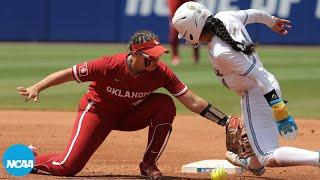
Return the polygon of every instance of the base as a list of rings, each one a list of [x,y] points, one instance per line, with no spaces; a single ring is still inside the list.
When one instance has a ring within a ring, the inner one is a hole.
[[[224,168],[228,174],[238,174],[242,172],[242,169],[239,167],[233,165],[226,160],[204,160],[202,161],[194,162],[192,163],[183,165],[182,168],[181,172],[184,173],[212,173],[210,172],[218,168]]]

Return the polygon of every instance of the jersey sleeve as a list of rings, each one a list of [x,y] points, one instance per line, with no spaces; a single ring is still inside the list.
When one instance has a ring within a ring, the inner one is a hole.
[[[168,90],[173,96],[178,97],[186,93],[188,89],[186,85],[180,81],[180,80],[169,67],[165,68],[164,88]]]
[[[217,59],[218,61],[221,60],[221,64],[222,62],[225,67],[227,67],[232,70],[235,74],[246,77],[256,82],[263,89],[264,93],[270,92],[273,88],[274,89],[272,85],[269,81],[267,77],[267,73],[266,72],[262,66],[257,66],[257,60],[255,55],[250,55],[250,56],[242,54],[243,53],[236,53],[228,52],[220,55]]]
[[[264,11],[253,9],[249,9],[245,10],[242,10],[233,12],[232,14],[237,18],[245,25],[253,23],[261,23],[266,25],[271,28],[272,27],[275,25],[275,17],[270,15]]]
[[[102,78],[105,74],[107,69],[105,63],[105,58],[101,58],[97,59],[85,62],[75,65],[72,67],[73,75],[75,79],[78,83],[82,82],[91,81],[97,81]]]

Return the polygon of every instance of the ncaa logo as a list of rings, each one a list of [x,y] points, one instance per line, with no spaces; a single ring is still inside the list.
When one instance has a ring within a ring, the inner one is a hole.
[[[5,151],[3,156],[2,163],[6,171],[10,174],[14,176],[24,176],[30,173],[34,166],[35,159],[33,153],[27,146],[20,144],[16,144],[11,146]]]

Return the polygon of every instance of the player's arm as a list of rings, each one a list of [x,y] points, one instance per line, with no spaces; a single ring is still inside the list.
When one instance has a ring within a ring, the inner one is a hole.
[[[225,126],[229,118],[229,116],[228,116],[219,110],[214,107],[209,103],[189,90],[187,92],[180,96],[176,97],[180,102],[190,110],[201,115],[202,116],[220,125]]]
[[[17,90],[18,90],[20,95],[23,96],[25,96],[25,101],[27,101],[31,99],[34,99],[35,102],[38,101],[39,92],[52,86],[58,85],[66,82],[74,80],[74,77],[72,73],[72,69],[71,68],[67,68],[69,69],[62,70],[51,74],[35,84],[31,86],[26,88],[24,87],[18,87]]]
[[[270,28],[275,32],[280,33],[278,34],[284,35],[288,34],[288,29],[292,28],[291,27],[291,23],[289,20],[283,19],[273,16],[272,16],[264,11],[253,9],[248,9],[246,10],[242,10],[238,11],[233,14],[235,17],[239,18],[241,22],[245,25],[253,23],[260,23],[264,24]]]
[[[225,126],[227,123],[229,118],[230,117],[225,114],[214,107],[209,103],[200,97],[195,94],[190,90],[188,90],[187,86],[182,83],[177,76],[173,73],[171,69],[167,68],[166,67],[166,71],[164,80],[165,84],[163,87],[165,88],[173,95],[185,106],[190,110],[201,115],[202,116],[220,125]]]

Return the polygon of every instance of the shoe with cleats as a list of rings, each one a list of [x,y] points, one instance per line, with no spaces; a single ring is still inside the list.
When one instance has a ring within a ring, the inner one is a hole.
[[[145,176],[151,179],[156,180],[160,180],[162,177],[163,176],[159,169],[157,167],[155,163],[147,163],[141,162],[139,166],[140,167],[140,171],[142,176]]]
[[[37,154],[37,148],[33,147],[35,146],[29,145],[28,148],[32,151],[34,156],[37,156],[38,152]],[[38,169],[35,167],[34,166],[30,173],[35,174],[38,172]]]
[[[261,176],[265,171],[265,167],[263,166],[259,168],[254,168],[249,167],[249,163],[248,159],[250,158],[245,158],[243,159],[241,158],[236,154],[232,152],[228,151],[226,153],[226,158],[230,163],[234,165],[242,168],[253,173],[254,175]]]

